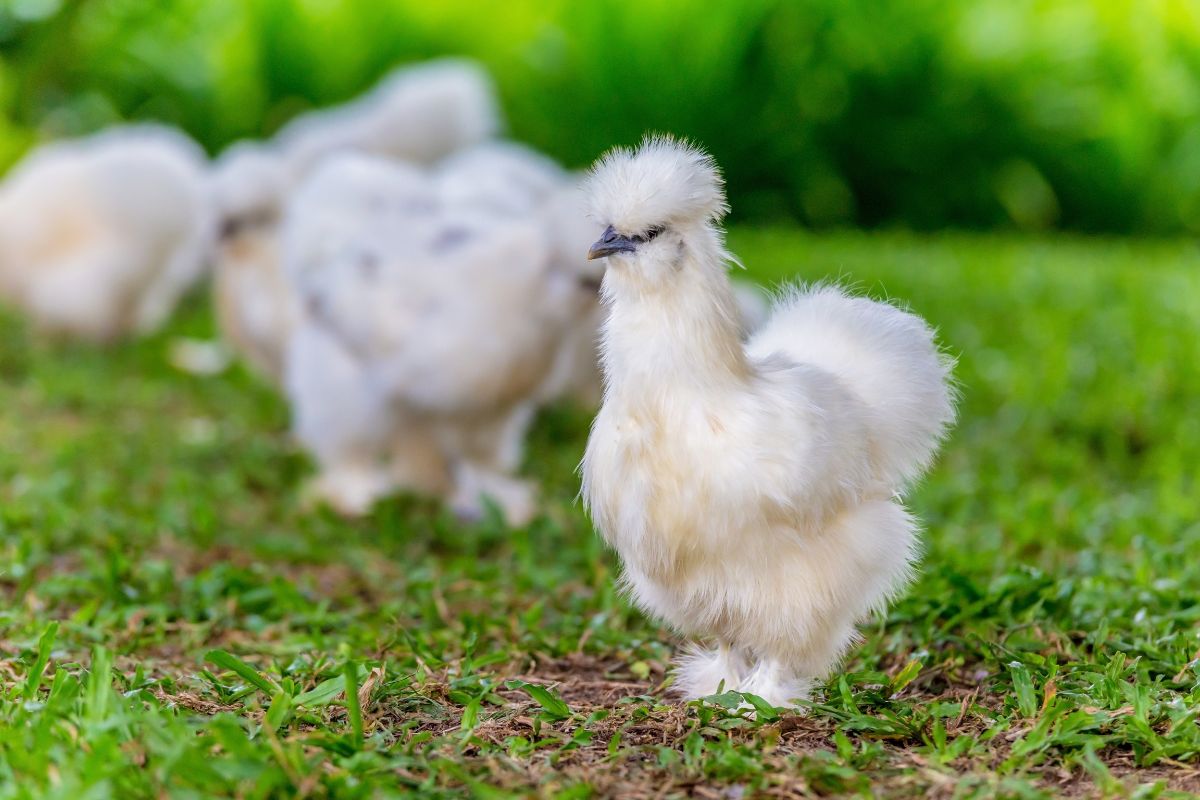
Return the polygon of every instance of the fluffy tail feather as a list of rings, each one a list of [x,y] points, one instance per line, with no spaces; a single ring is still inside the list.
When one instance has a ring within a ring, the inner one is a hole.
[[[955,396],[950,377],[953,361],[938,350],[933,330],[919,317],[891,305],[861,297],[850,297],[840,287],[828,286],[790,290],[779,299],[769,321],[747,346],[750,356],[763,357],[778,353],[800,363],[818,366],[838,376],[872,410],[874,455],[882,477],[899,488],[918,478],[929,465],[944,434],[955,417]]]
[[[311,112],[291,121],[275,137],[296,173],[301,174],[326,155],[347,150],[364,151],[420,163],[431,163],[451,153],[494,136],[502,125],[492,83],[481,66],[463,59],[442,59],[396,70],[363,97],[340,106]]]

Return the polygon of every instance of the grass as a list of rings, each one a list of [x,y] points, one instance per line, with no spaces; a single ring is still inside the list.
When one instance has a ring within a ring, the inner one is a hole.
[[[1200,577],[1197,467],[1200,457],[1200,273],[1193,244],[849,234],[816,238],[788,231],[737,230],[731,243],[761,281],[835,276],[901,299],[935,322],[959,360],[963,417],[939,465],[910,500],[929,527],[923,577],[885,617],[866,625],[863,645],[816,696],[806,717],[768,710],[751,720],[730,694],[682,707],[663,699],[673,639],[631,609],[614,589],[615,567],[574,500],[588,414],[564,408],[543,415],[530,446],[527,471],[545,484],[546,514],[526,530],[507,531],[493,519],[465,527],[419,497],[392,500],[358,523],[301,511],[297,490],[310,467],[288,442],[286,406],[238,368],[211,378],[178,373],[165,357],[173,338],[214,334],[204,298],[196,297],[167,333],[108,351],[38,342],[10,314],[0,324],[0,798],[523,796],[720,797],[846,795],[957,797],[1184,796],[1200,790]]]

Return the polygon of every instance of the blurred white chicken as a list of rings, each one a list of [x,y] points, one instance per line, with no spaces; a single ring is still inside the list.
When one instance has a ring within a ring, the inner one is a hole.
[[[238,353],[264,375],[279,384],[283,371],[283,352],[296,316],[295,298],[284,278],[279,251],[279,222],[287,198],[321,159],[338,152],[370,153],[417,163],[430,163],[494,136],[501,124],[491,83],[482,68],[466,60],[444,59],[395,70],[364,97],[338,107],[306,113],[289,123],[268,143],[241,142],[223,153],[214,172],[215,191],[221,219],[221,235],[217,250],[215,283],[216,303],[222,333]]]
[[[279,244],[279,227],[283,203],[291,183],[281,160],[266,146],[247,142],[237,144],[223,153],[215,166],[213,185],[216,205],[221,219],[215,251],[214,278],[214,297],[218,324],[223,337],[250,366],[277,385],[282,383],[284,350],[296,316],[296,297],[284,275]]]
[[[298,291],[300,314],[287,354],[286,388],[293,407],[295,433],[316,457],[321,471],[313,487],[317,496],[345,513],[360,513],[382,495],[400,487],[445,497],[460,516],[478,517],[490,496],[513,525],[529,521],[536,509],[534,487],[516,476],[525,435],[569,327],[595,299],[583,253],[596,230],[578,225],[573,259],[562,259],[559,249],[563,232],[551,224],[566,173],[516,146],[485,145],[430,171],[376,157],[343,154],[324,161],[302,186],[285,215],[282,253],[289,277]]]
[[[152,126],[131,126],[109,130],[85,139],[53,143],[38,149],[13,169],[0,189],[0,296],[27,312],[38,327],[52,333],[105,342],[127,333],[151,331],[165,320],[182,294],[202,276],[213,228],[205,177],[204,156],[199,147],[178,132]]]
[[[589,182],[589,196],[598,223],[609,226],[589,255],[608,258],[602,293],[609,312],[601,335],[606,392],[583,459],[583,494],[598,528],[623,559],[625,580],[636,604],[688,636],[712,640],[680,661],[677,686],[689,699],[714,693],[721,687],[753,693],[780,707],[807,695],[812,681],[826,676],[856,637],[856,623],[885,604],[908,583],[918,550],[916,525],[898,495],[926,469],[955,413],[947,360],[940,355],[932,331],[920,318],[887,304],[851,297],[832,287],[790,291],[780,298],[764,328],[742,345],[719,221],[727,210],[719,171],[707,154],[669,138],[650,138],[635,152],[615,149],[599,162]]]

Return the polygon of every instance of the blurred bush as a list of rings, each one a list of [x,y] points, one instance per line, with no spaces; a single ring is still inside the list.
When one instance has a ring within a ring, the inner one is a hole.
[[[213,151],[240,137],[266,135],[298,111],[351,97],[397,63],[449,53],[473,55],[493,70],[514,135],[577,167],[614,143],[633,143],[649,128],[692,136],[711,149],[726,169],[736,212],[745,219],[795,218],[812,225],[1005,226],[1147,233],[1200,232],[1200,4],[1193,0],[752,0],[512,0],[505,4],[384,0],[0,0],[0,160],[7,164],[38,138],[88,131],[120,119],[158,119],[182,126]]]

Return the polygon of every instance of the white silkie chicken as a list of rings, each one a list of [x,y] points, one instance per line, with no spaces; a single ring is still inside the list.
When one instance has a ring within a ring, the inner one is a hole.
[[[0,295],[28,313],[38,327],[50,333],[106,342],[127,333],[152,331],[165,320],[182,294],[202,276],[213,228],[202,150],[183,135],[151,125],[111,129],[88,138],[49,144],[35,151],[11,171],[0,190]]]
[[[496,101],[489,78],[479,66],[466,60],[445,59],[397,69],[360,99],[332,108],[309,112],[288,123],[270,142],[240,142],[221,154],[212,177],[222,226],[216,254],[215,293],[221,331],[235,350],[259,372],[277,384],[282,383],[283,353],[296,317],[295,298],[282,272],[279,223],[287,200],[320,160],[338,152],[369,153],[426,165],[493,137],[501,126]]]
[[[282,206],[291,182],[281,160],[265,146],[244,142],[233,146],[222,154],[215,167],[213,185],[216,203],[221,219],[215,251],[214,296],[218,324],[223,338],[256,371],[276,385],[282,385],[284,351],[297,315],[295,294],[284,275],[280,252],[279,229]]]
[[[433,171],[369,156],[340,155],[325,161],[301,187],[284,220],[283,252],[288,274],[300,297],[300,317],[287,352],[286,389],[293,406],[295,434],[313,453],[321,471],[313,487],[316,495],[345,513],[362,513],[377,499],[399,487],[442,496],[461,516],[478,517],[491,497],[512,525],[527,522],[536,510],[534,486],[516,477],[525,435],[567,329],[594,295],[579,276],[588,268],[581,254],[596,230],[585,236],[572,263],[558,259],[538,188],[523,198],[520,181],[499,192],[485,177],[493,170],[515,168],[511,149],[493,149]]]
[[[918,551],[917,527],[898,495],[927,468],[955,412],[947,360],[940,355],[932,330],[919,318],[888,304],[848,296],[833,286],[784,293],[764,327],[743,346],[719,221],[727,210],[720,173],[709,156],[686,144],[662,137],[647,139],[636,153],[617,148],[597,163],[588,188],[594,215],[607,229],[589,255],[608,258],[602,292],[609,313],[601,334],[605,392],[582,465],[583,495],[600,532],[622,557],[625,581],[636,604],[687,636],[712,641],[680,660],[676,687],[688,699],[715,693],[720,687],[753,693],[778,706],[806,697],[812,682],[827,675],[855,639],[857,623],[886,604],[909,580]]]

